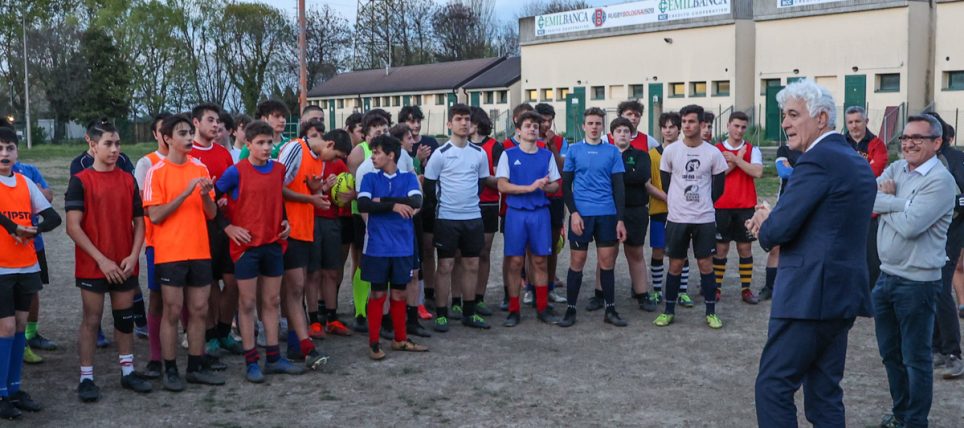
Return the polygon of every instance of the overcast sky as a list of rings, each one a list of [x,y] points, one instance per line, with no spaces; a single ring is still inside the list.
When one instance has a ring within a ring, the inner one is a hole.
[[[308,8],[314,6],[319,7],[323,4],[327,4],[337,10],[345,17],[351,21],[355,20],[357,0],[305,0]],[[501,20],[511,19],[521,10],[523,3],[528,0],[495,0],[495,14]],[[297,12],[297,0],[254,0],[256,1],[269,4],[284,10],[294,16]],[[622,3],[626,0],[587,0],[588,3],[595,6],[602,5]],[[437,3],[444,3],[444,0],[436,0]],[[363,3],[368,0],[362,0]]]

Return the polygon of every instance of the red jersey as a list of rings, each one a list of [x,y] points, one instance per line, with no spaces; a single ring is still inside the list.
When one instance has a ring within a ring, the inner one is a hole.
[[[757,196],[755,188],[754,178],[736,166],[730,173],[726,175],[725,181],[724,192],[714,204],[715,209],[740,209],[755,208],[757,201]],[[751,159],[753,148],[750,143],[744,142],[743,146],[746,150],[743,156],[743,160],[749,163]],[[722,142],[715,145],[722,152],[729,152],[734,155],[738,155],[739,150],[728,150]]]
[[[488,137],[483,143],[476,145],[485,151],[488,161],[488,165],[489,175],[494,177],[498,160],[504,150],[503,145],[498,143],[494,138]],[[497,189],[486,186],[484,186],[480,195],[480,204],[497,204],[500,200],[500,194]]]
[[[206,148],[198,145],[196,141],[189,155],[197,159],[206,166],[211,176],[211,179],[216,182],[223,174],[226,169],[234,164],[233,159],[229,151],[219,144],[213,144]]]
[[[630,146],[638,150],[643,151],[648,153],[650,149],[648,135],[642,132],[638,132],[636,136],[630,142]],[[615,144],[613,135],[611,133],[606,135],[610,144]]]
[[[144,216],[140,195],[132,175],[118,168],[111,171],[101,172],[88,168],[71,177],[65,197],[65,208],[69,211],[82,210],[81,228],[96,248],[108,258],[118,264],[132,254],[134,240],[133,218]],[[85,251],[75,244],[75,277],[81,279],[106,279],[95,260]],[[139,275],[138,266],[135,265],[133,276]]]
[[[323,180],[327,180],[330,176],[336,176],[344,172],[349,172],[348,168],[344,161],[340,159],[336,159],[328,162],[322,162],[322,167],[320,175]],[[316,217],[321,217],[329,219],[334,219],[340,216],[345,207],[338,207],[332,198],[330,207],[325,210],[321,210],[316,207],[314,212]],[[348,211],[350,214],[350,204],[346,204]]]
[[[275,243],[279,243],[284,251],[286,247],[286,241],[278,237],[282,230],[281,224],[284,219],[284,202],[282,194],[285,172],[284,165],[275,161],[270,172],[264,173],[259,171],[246,159],[241,159],[236,166],[238,173],[238,197],[235,201],[229,199],[230,213],[236,213],[240,214],[231,216],[231,224],[248,230],[251,236],[251,241],[240,246],[230,239],[230,256],[236,263],[247,249]]]

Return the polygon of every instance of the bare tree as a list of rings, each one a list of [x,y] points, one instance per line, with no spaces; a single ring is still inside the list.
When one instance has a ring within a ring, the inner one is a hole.
[[[228,41],[224,35],[225,31],[222,18],[225,5],[224,0],[212,0],[201,2],[185,0],[170,0],[173,6],[184,11],[184,19],[180,22],[175,34],[184,59],[176,62],[175,67],[184,67],[180,72],[187,74],[187,82],[178,85],[173,98],[176,106],[185,107],[201,102],[211,102],[224,105],[233,91],[229,80],[227,62]]]
[[[459,60],[488,57],[494,54],[489,36],[494,33],[492,13],[493,5],[492,0],[465,0],[459,1],[453,0],[435,12],[433,19],[438,47],[437,58],[443,61]]]
[[[224,35],[228,42],[225,48],[228,77],[239,93],[241,103],[245,111],[254,111],[267,86],[269,72],[284,72],[289,58],[296,57],[294,52],[296,30],[291,21],[279,9],[260,3],[231,3],[224,8],[222,19]]]
[[[532,16],[556,13],[593,7],[585,1],[581,0],[531,0],[526,2],[523,6],[520,17]]]
[[[313,7],[306,12],[306,54],[308,84],[309,88],[316,84],[350,68],[352,41],[353,43],[353,31],[348,21],[328,5],[324,5],[319,8]]]

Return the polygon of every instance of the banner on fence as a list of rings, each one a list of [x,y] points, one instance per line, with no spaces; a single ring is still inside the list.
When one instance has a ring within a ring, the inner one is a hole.
[[[672,21],[684,19],[698,18],[731,13],[731,0],[646,0],[607,6],[583,9],[538,16],[535,19],[535,36],[542,36],[583,31],[587,31],[641,24]]]

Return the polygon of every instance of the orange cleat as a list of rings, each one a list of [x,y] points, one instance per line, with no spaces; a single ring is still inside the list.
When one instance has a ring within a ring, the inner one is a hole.
[[[309,337],[313,339],[324,339],[326,335],[323,327],[320,322],[316,322],[309,325]]]
[[[328,322],[325,328],[326,332],[338,336],[352,336],[352,331],[345,326],[342,322],[337,320]]]
[[[418,315],[420,319],[424,320],[428,320],[432,319],[432,314],[426,309],[424,305],[419,305],[417,311],[418,309]]]

